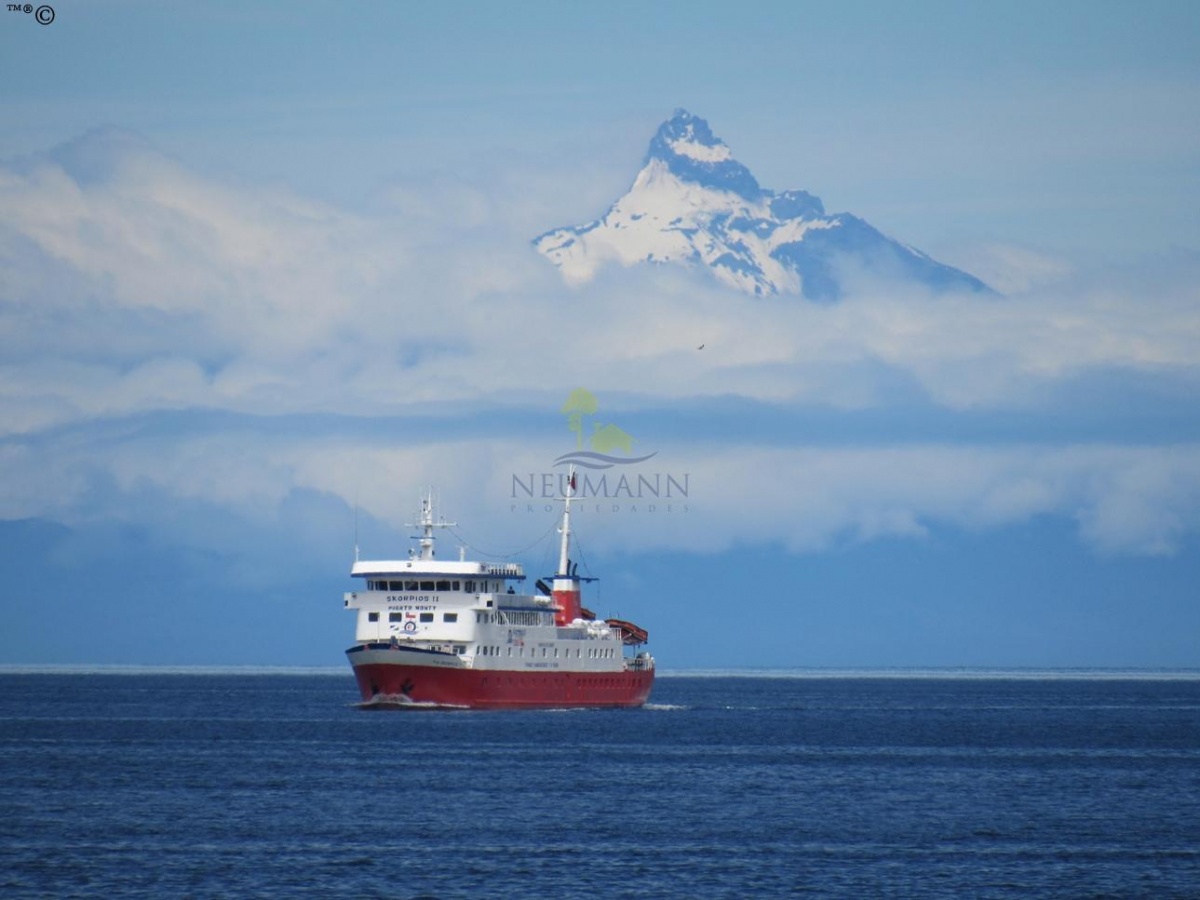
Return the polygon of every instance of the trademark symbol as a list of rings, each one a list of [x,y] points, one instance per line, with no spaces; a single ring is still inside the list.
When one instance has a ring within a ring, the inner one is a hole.
[[[9,12],[16,12],[28,14],[34,14],[34,17],[39,24],[48,25],[54,21],[56,16],[55,11],[52,6],[46,5],[37,6],[36,11],[34,7],[31,3],[19,4],[21,3],[9,3],[5,5]]]

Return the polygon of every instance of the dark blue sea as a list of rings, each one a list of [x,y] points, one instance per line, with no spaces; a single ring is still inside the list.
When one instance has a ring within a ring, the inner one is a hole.
[[[374,897],[417,898],[544,897],[1031,897],[1194,898],[1200,896],[1200,673],[907,673],[660,676],[648,709],[554,712],[361,712],[348,672],[0,672],[0,897]]]

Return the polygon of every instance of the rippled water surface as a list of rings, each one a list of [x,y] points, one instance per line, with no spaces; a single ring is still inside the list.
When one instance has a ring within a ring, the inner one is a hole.
[[[362,713],[349,674],[29,673],[0,673],[0,897],[144,896],[177,897],[731,897],[756,896],[1094,897],[1196,897],[1200,886],[1200,679],[1193,675],[988,677],[659,677],[650,706],[639,711]]]

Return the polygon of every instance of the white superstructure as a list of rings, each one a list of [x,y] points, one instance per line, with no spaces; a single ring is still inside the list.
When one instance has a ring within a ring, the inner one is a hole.
[[[625,658],[624,646],[642,642],[627,623],[598,621],[579,605],[579,578],[568,569],[569,499],[565,510],[561,559],[552,590],[538,580],[539,594],[521,592],[526,577],[520,564],[470,561],[443,561],[436,558],[434,529],[452,524],[434,520],[431,496],[422,497],[418,546],[406,560],[355,561],[350,574],[365,581],[364,589],[344,594],[344,607],[357,610],[356,660],[367,664],[377,656],[395,661],[396,650],[425,666],[523,672],[568,671],[594,673],[618,672],[654,665],[648,654]]]

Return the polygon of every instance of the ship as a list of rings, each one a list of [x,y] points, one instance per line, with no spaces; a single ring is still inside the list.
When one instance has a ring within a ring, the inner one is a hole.
[[[414,546],[403,560],[354,560],[350,576],[364,581],[363,589],[344,594],[344,606],[357,612],[355,643],[347,651],[365,709],[548,709],[640,707],[649,699],[656,665],[651,653],[637,649],[648,642],[647,630],[620,618],[600,619],[582,604],[581,584],[595,580],[578,575],[578,563],[571,560],[571,506],[576,484],[573,470],[565,481],[557,573],[535,580],[534,593],[525,592],[525,571],[519,563],[470,561],[463,546],[456,561],[437,559],[435,530],[456,525],[434,517],[432,491],[422,496]]]

